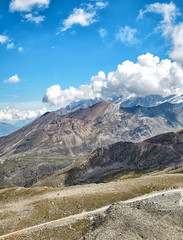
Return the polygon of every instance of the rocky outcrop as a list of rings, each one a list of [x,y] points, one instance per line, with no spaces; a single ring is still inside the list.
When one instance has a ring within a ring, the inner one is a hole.
[[[154,197],[150,197],[146,199],[140,198],[143,200],[136,201],[132,201],[129,203],[122,202],[111,205],[109,209],[103,214],[99,215],[95,219],[92,229],[81,240],[111,240],[113,239],[118,240],[125,239],[132,240],[151,239],[155,239],[159,240],[164,239],[171,239],[178,240],[182,238],[183,234],[183,226],[182,219],[183,215],[182,194],[181,189],[180,191],[163,193],[158,195]]]

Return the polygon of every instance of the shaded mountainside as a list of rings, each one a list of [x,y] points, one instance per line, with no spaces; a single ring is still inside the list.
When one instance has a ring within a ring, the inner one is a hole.
[[[174,169],[183,167],[183,130],[176,132],[172,132],[165,134],[163,134],[140,143],[122,142],[116,143],[112,145],[98,149],[91,154],[86,158],[70,167],[57,172],[56,174],[40,181],[38,184],[52,186],[72,185],[95,182],[99,182],[109,177],[113,174],[120,172],[124,172],[135,171],[140,172],[147,173],[158,170],[158,171],[163,170],[169,168]]]
[[[0,138],[0,188],[2,188],[17,185],[23,186],[27,180],[32,179],[32,177],[40,176],[60,169],[68,165],[63,162],[59,162],[57,158],[53,163],[54,158],[54,154],[52,158],[48,148],[42,149],[41,143],[45,138],[45,126],[51,122],[57,115],[54,113],[46,113],[41,117],[36,120],[32,123],[13,133],[7,136]]]
[[[170,104],[163,104],[152,109],[137,107],[138,111],[127,108],[121,108],[117,105],[102,100],[101,102],[87,108],[82,109],[78,109],[63,116],[60,116],[54,112],[47,113],[21,129],[5,137],[0,138],[0,187],[9,186],[23,186],[36,178],[53,172],[74,163],[98,148],[112,144],[121,141],[139,142],[155,135],[183,127],[183,112],[181,107]]]

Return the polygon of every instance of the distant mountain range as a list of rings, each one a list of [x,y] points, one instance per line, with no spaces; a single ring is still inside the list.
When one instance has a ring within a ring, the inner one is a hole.
[[[4,123],[5,122],[0,122],[0,137],[2,137],[10,134],[19,129],[28,124],[32,121],[36,120],[34,119],[30,119],[26,120],[20,120],[14,124]]]
[[[170,103],[180,106],[183,106],[183,95],[170,95],[166,97],[165,97],[158,95],[146,95],[148,96],[138,97],[132,97],[127,99],[122,96],[116,97],[112,97],[106,98],[106,100],[112,103],[119,105],[123,107],[132,107],[136,106],[151,107],[159,105],[167,102]],[[91,106],[94,104],[102,101],[102,99],[93,99],[95,100],[90,99],[88,100],[81,100],[77,102],[72,102],[64,108],[62,108],[56,111],[60,116],[64,115],[69,112],[81,108],[86,108]]]
[[[168,102],[174,104],[176,104],[180,106],[183,106],[183,95],[172,95],[165,97],[163,97],[159,95],[148,95],[144,97],[133,97],[128,99],[128,100],[122,101],[121,100],[120,105],[126,107],[131,107],[141,105],[139,106],[149,107],[156,106],[160,104]]]
[[[14,125],[2,122],[0,122],[0,137],[7,135],[17,130],[18,128],[15,126]]]
[[[0,187],[9,186],[23,186],[32,179],[38,178],[49,173],[56,171],[74,163],[93,151],[99,148],[121,141],[139,142],[156,135],[178,129],[183,128],[183,112],[181,106],[165,103],[151,108],[138,106],[130,108],[126,108],[103,100],[87,108],[80,108],[61,116],[55,112],[49,112],[17,131],[7,136],[0,138]]]
[[[106,100],[112,103],[119,105],[123,107],[132,107],[136,106],[151,107],[159,105],[166,102],[174,104],[179,106],[183,106],[183,95],[172,95],[165,97],[163,97],[159,95],[146,95],[148,96],[140,97],[132,97],[128,99],[124,98],[123,96],[106,98]],[[55,111],[59,116],[62,116],[77,109],[82,108],[87,108],[93,105],[102,101],[102,99],[90,99],[88,100],[81,100],[77,102],[72,102],[64,108],[64,107],[60,108],[59,110]],[[1,124],[0,129],[0,137],[7,135],[18,129],[19,129],[34,120],[35,119],[30,119],[32,120],[26,120],[18,121],[17,123],[13,125],[9,124],[5,125],[4,123],[0,123]]]

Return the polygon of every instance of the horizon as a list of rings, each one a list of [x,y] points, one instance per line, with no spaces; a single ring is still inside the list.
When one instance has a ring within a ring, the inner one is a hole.
[[[0,34],[0,50],[1,54],[0,65],[2,69],[0,81],[1,90],[0,103],[0,122],[7,122],[14,119],[25,120],[38,116],[49,110],[56,110],[74,101],[99,98],[106,99],[111,96],[143,96],[154,94],[167,96],[173,94],[182,94],[183,89],[183,4],[179,1],[150,1],[147,5],[145,1],[139,1],[131,0],[125,3],[111,0],[105,1],[100,0],[92,1],[74,1],[42,0],[32,0],[28,2],[21,0],[2,0],[0,4],[0,19],[1,23]]]

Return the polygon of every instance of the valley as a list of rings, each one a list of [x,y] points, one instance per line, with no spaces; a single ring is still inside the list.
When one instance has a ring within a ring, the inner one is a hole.
[[[154,195],[161,196],[161,191],[176,188],[170,191],[174,199],[181,195],[179,189],[183,187],[183,154],[182,150],[183,138],[182,122],[183,116],[182,107],[167,102],[154,107],[135,106],[126,108],[106,101],[102,101],[89,107],[77,109],[69,112],[62,116],[55,112],[49,112],[22,128],[7,136],[0,138],[0,181],[0,239],[29,240],[46,239],[62,240],[69,239],[96,239],[96,233],[100,240],[123,236],[130,240],[137,239],[142,236],[150,236],[148,231],[141,232],[134,227],[138,224],[144,228],[148,222],[145,218],[140,224],[136,222],[136,200],[131,200],[136,197],[153,192],[149,197],[139,198],[140,208],[138,214],[143,214],[145,210],[150,214],[148,218],[158,222],[159,218],[152,215],[151,208],[154,213]],[[161,235],[155,224],[154,232],[159,240],[167,234]],[[128,208],[125,217],[119,219],[120,210]],[[133,233],[126,231],[126,225],[132,225],[135,230]],[[179,231],[175,230],[174,234],[178,239]],[[173,216],[177,216],[177,212],[171,209]],[[164,222],[171,228],[173,223]],[[134,217],[127,216],[130,210]],[[156,210],[163,209],[161,203]],[[152,197],[152,203],[146,207]],[[114,223],[118,228],[113,229]],[[111,225],[109,219],[113,218]],[[165,191],[165,195],[170,193]],[[148,202],[144,206],[144,201]],[[174,208],[178,209],[177,204]],[[120,228],[125,229],[121,232]]]

